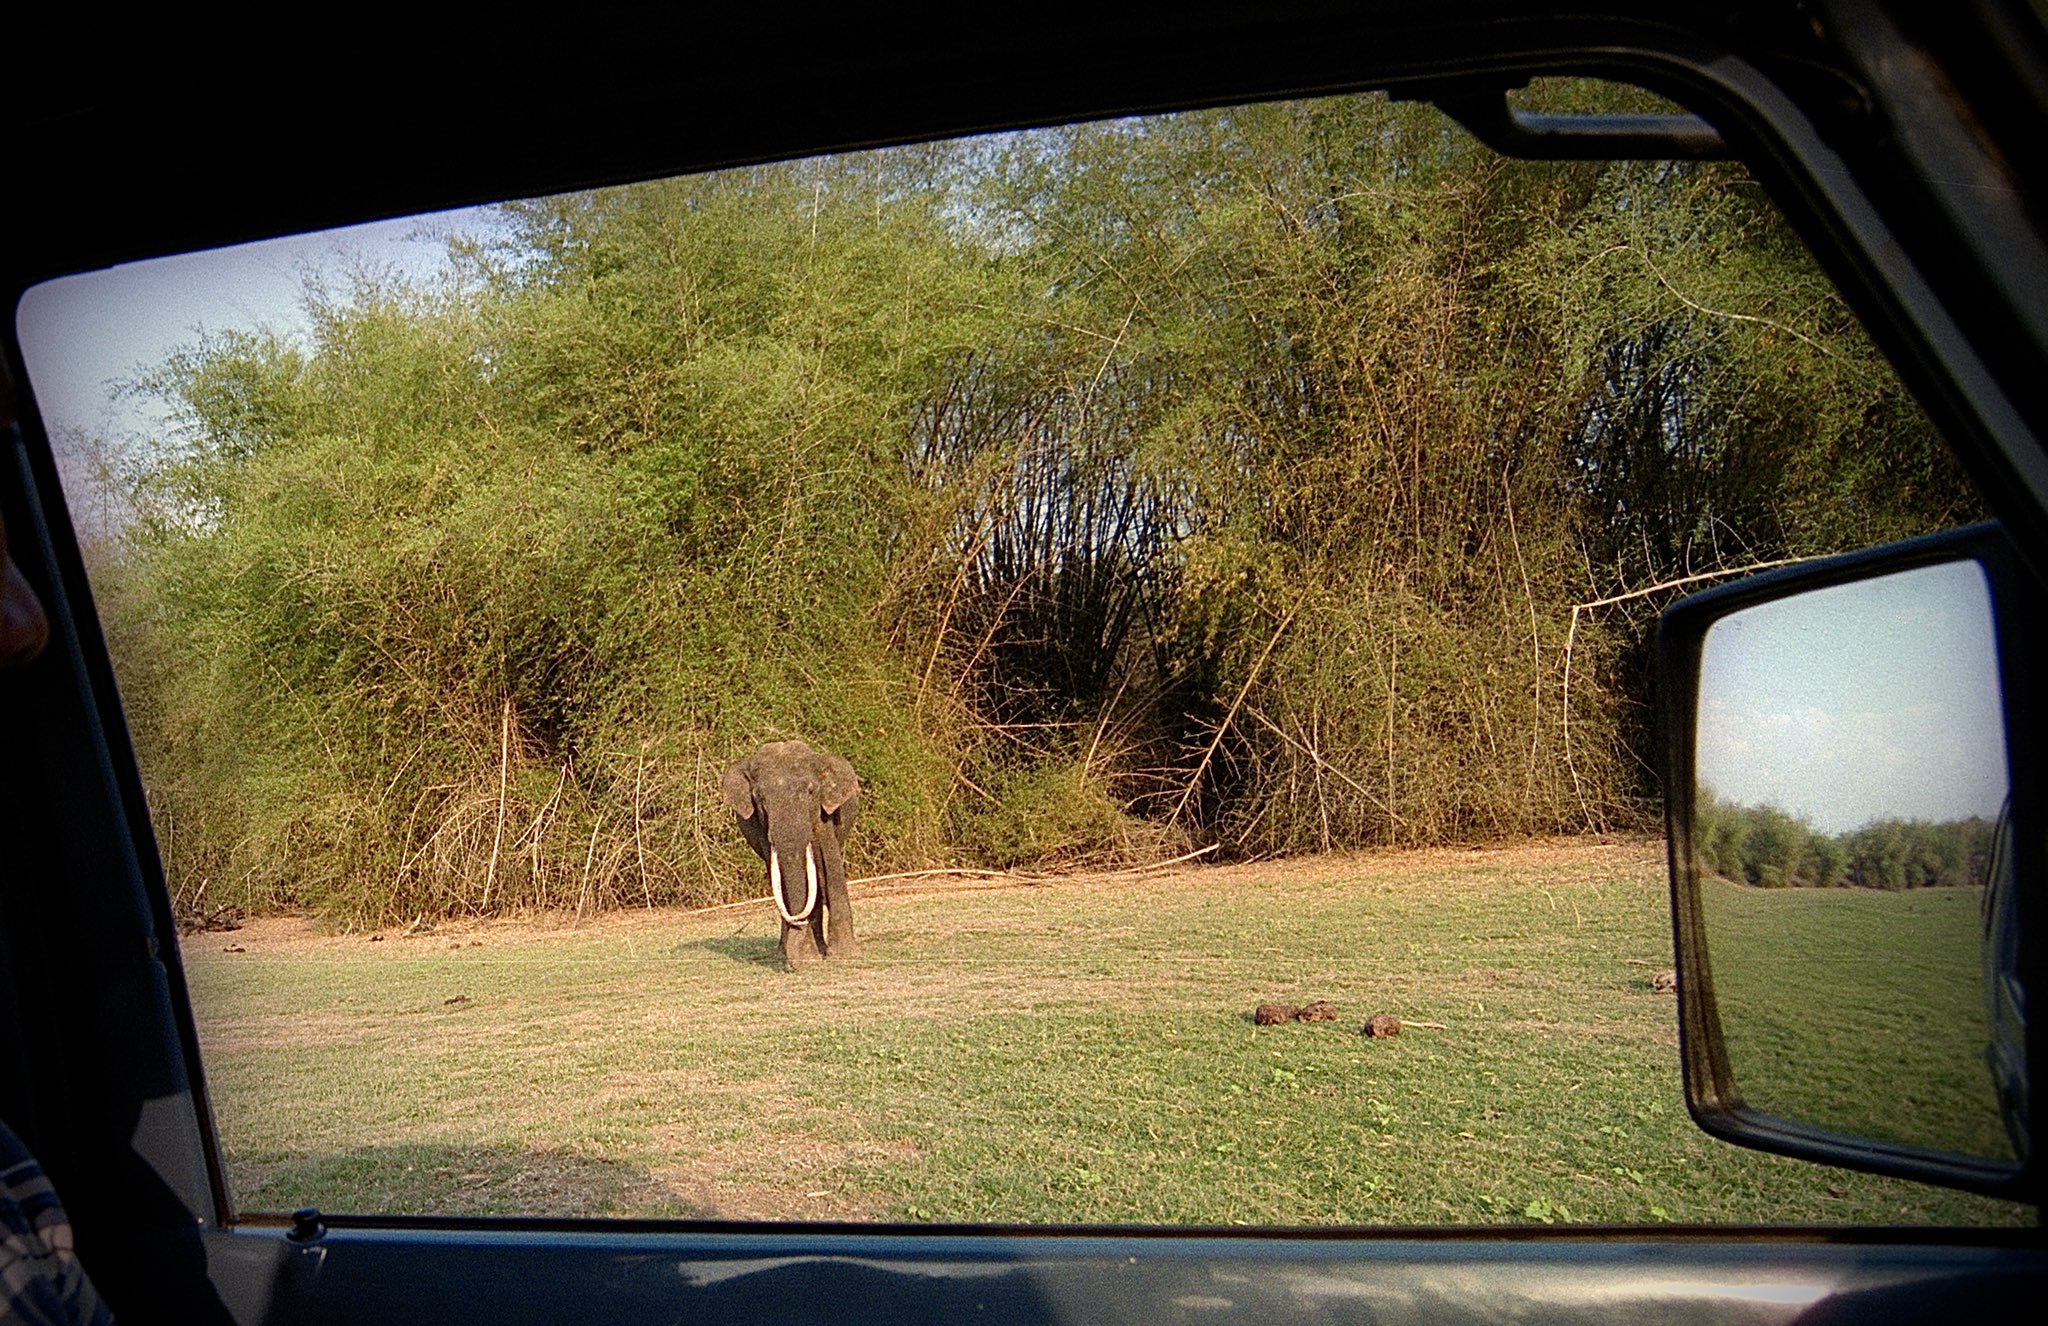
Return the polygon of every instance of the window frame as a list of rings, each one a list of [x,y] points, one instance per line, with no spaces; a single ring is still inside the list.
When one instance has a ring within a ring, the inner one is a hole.
[[[1996,147],[2042,125],[2040,41],[2016,40],[1988,8],[1931,37],[1900,5],[1829,3],[1766,12],[1754,31],[1672,8],[1616,6],[1557,21],[1505,6],[1252,16],[1141,14],[1104,17],[1098,49],[1074,56],[1069,34],[1049,21],[1002,51],[1002,22],[983,18],[942,39],[893,22],[859,33],[820,31],[786,51],[765,51],[749,19],[693,34],[705,78],[675,95],[639,95],[611,69],[547,81],[545,61],[496,67],[485,88],[529,70],[550,93],[512,111],[512,143],[449,158],[450,130],[467,122],[477,83],[460,74],[423,105],[375,108],[352,123],[344,106],[293,127],[201,127],[175,149],[135,158],[159,78],[95,99],[57,95],[11,123],[28,197],[80,197],[83,206],[4,222],[4,292],[101,263],[485,200],[966,131],[1326,92],[1415,88],[1450,74],[1501,81],[1560,74],[1630,80],[1700,111],[1749,161],[2006,522],[2030,568],[2048,567],[2048,305],[2037,279],[2048,258],[2031,206],[2038,162]],[[164,885],[111,671],[41,425],[25,402],[6,512],[53,611],[54,645],[17,710],[53,786],[16,804],[51,811],[30,848],[36,865],[100,885],[10,924],[46,937],[111,995],[56,1010],[58,1041],[110,1047],[73,1055],[63,1080],[28,1090],[46,1120],[104,1091],[116,1106],[85,1111],[52,1152],[88,1248],[97,1249],[131,1302],[195,1251],[159,1202],[138,1219],[122,1192],[138,1175],[197,1221],[203,1276],[243,1318],[473,1312],[486,1301],[516,1316],[577,1309],[612,1287],[627,1320],[718,1300],[719,1268],[764,1265],[733,1305],[742,1317],[821,1292],[810,1267],[857,1306],[866,1266],[897,1287],[928,1308],[952,1302],[933,1286],[986,1275],[1009,1317],[1106,1304],[1137,1314],[1237,1275],[1306,1315],[1302,1276],[1410,1294],[1405,1312],[1457,1309],[1443,1286],[1476,1275],[1480,1308],[1543,1302],[1564,1282],[1606,1286],[1617,1303],[1648,1304],[1646,1278],[1694,1277],[1686,1302],[1734,1318],[1728,1295],[1757,1282],[1761,1257],[1792,1260],[1824,1297],[1955,1278],[1965,1301],[2048,1277],[2039,1231],[1673,1230],[1219,1231],[863,1228],[421,1218],[332,1221],[317,1238],[294,1242],[288,1225],[231,1218]],[[227,71],[250,53],[290,54],[289,28],[209,56],[195,43],[221,34],[204,26],[177,47],[203,71]],[[340,43],[312,61],[339,80],[357,51]],[[648,126],[607,136],[605,116],[637,112]],[[1118,1287],[1138,1257],[1159,1270],[1139,1288]],[[301,133],[317,144],[308,161],[286,159]],[[17,381],[26,381],[13,328],[6,347]],[[280,156],[237,174],[232,164],[268,150]],[[94,1159],[111,1144],[136,1162]],[[1257,1320],[1249,1294],[1233,1310]]]

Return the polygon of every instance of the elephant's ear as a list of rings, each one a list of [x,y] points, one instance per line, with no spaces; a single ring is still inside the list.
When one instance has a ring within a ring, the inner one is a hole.
[[[859,794],[859,783],[851,763],[839,756],[819,753],[820,795],[821,808],[826,815],[834,813],[847,801]]]
[[[733,764],[725,770],[721,779],[721,787],[725,800],[735,816],[742,820],[751,819],[755,812],[752,782],[752,757]]]

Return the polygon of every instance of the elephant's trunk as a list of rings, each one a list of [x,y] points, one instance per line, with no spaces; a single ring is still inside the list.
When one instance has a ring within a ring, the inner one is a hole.
[[[819,893],[817,864],[813,847],[807,842],[805,846],[805,895],[802,910],[793,912],[785,899],[779,850],[770,845],[769,862],[771,892],[781,918],[785,923],[793,926],[805,923],[814,913]]]

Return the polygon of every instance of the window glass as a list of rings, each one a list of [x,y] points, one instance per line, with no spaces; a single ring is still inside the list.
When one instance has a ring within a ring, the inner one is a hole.
[[[1979,503],[1938,438],[1752,179],[1732,164],[1503,162],[1428,107],[1352,97],[1175,115],[761,166],[93,273],[36,289],[19,312],[33,383],[56,436],[167,866],[230,1186],[243,1211],[1253,1225],[1719,1221],[2015,1223],[2025,1208],[1736,1150],[1697,1131],[1681,1101],[1646,641],[1655,614],[1685,587],[1976,519]],[[1624,90],[1575,86],[1573,108],[1636,105]]]

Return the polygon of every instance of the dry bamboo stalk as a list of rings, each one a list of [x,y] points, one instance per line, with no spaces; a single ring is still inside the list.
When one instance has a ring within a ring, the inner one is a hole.
[[[543,805],[526,832],[531,838],[534,880],[539,893],[539,906],[547,907],[545,882],[543,872],[543,852],[544,824],[549,814],[555,809],[564,790],[570,765],[569,761],[565,760],[557,785],[550,797]]]
[[[1258,658],[1204,753],[1168,821],[1169,826],[1176,823],[1186,808],[1215,753],[1271,654],[1301,608],[1299,601],[1286,615]]]
[[[589,893],[591,866],[594,860],[595,848],[602,822],[601,814],[593,821],[593,829],[586,855],[586,861],[575,915],[581,920]]]
[[[955,779],[992,805],[1001,805],[999,799],[981,787],[966,775],[965,768],[965,756],[961,765],[954,770]]]
[[[1513,512],[1512,493],[1508,472],[1504,469],[1502,473],[1504,505],[1518,569],[1528,607],[1533,655],[1531,676],[1533,712],[1531,723],[1531,739],[1528,757],[1525,794],[1533,793],[1539,754],[1541,727],[1542,658],[1538,614]]]
[[[1359,783],[1329,763],[1316,751],[1303,746],[1275,724],[1254,706],[1247,710],[1251,717],[1263,724],[1283,740],[1294,746],[1318,765],[1325,769],[1393,819],[1399,818],[1372,793]]]
[[[692,780],[692,826],[692,840],[697,850],[707,881],[714,879],[718,873],[710,857],[703,828],[701,789],[707,781],[702,775],[704,760],[700,750],[699,761],[700,776]]]
[[[1389,649],[1387,717],[1387,754],[1386,769],[1387,789],[1385,806],[1391,821],[1399,822],[1394,808],[1396,801],[1395,779],[1396,775],[1396,719],[1398,691],[1399,634],[1396,630],[1390,634]]]
[[[913,712],[921,715],[932,677],[943,649],[944,640],[966,579],[985,541],[988,527],[994,517],[995,507],[991,502],[983,511],[977,523],[972,546],[961,560],[932,642],[932,651],[921,679],[913,706]],[[1008,468],[1014,473],[1016,460],[1012,459]]]
[[[1084,775],[1092,771],[1095,756],[1108,725],[1110,717],[1128,685],[1131,676],[1127,672],[1120,681],[1116,692],[1100,713],[1089,747],[1082,764]]]
[[[1561,713],[1561,740],[1568,772],[1573,784],[1574,796],[1589,824],[1591,820],[1590,808],[1586,806],[1581,779],[1577,771],[1571,745],[1570,722],[1570,695],[1571,673],[1576,633],[1582,605],[1575,605],[1572,610],[1564,653]]]
[[[1575,611],[1609,606],[1692,584],[1735,576],[1743,576],[1815,559],[1807,557],[1791,557],[1752,563],[1744,566],[1698,573],[1668,580],[1623,593],[1574,605]]]
[[[651,891],[647,878],[642,823],[642,791],[645,760],[645,742],[636,758],[636,774],[634,798],[634,841],[638,871],[646,907],[651,910],[653,906]]]
[[[511,713],[511,701],[509,696],[504,703],[501,719],[501,754],[496,826],[480,910],[488,914],[503,834],[509,769],[509,736]]]
[[[991,617],[989,625],[964,667],[960,669],[957,675],[962,682],[972,676],[1010,609],[1018,596],[1028,583],[1028,579],[1019,579],[996,612]],[[953,606],[949,602],[948,615]],[[938,657],[935,652],[933,662]],[[1000,728],[1007,725],[994,725]]]
[[[1321,850],[1327,854],[1331,849],[1331,838],[1328,805],[1323,774],[1325,762],[1316,747],[1319,743],[1319,731],[1320,705],[1319,700],[1314,711],[1305,749],[1312,761],[1316,799],[1318,808]],[[1294,722],[1300,734],[1300,723],[1297,715]]]

